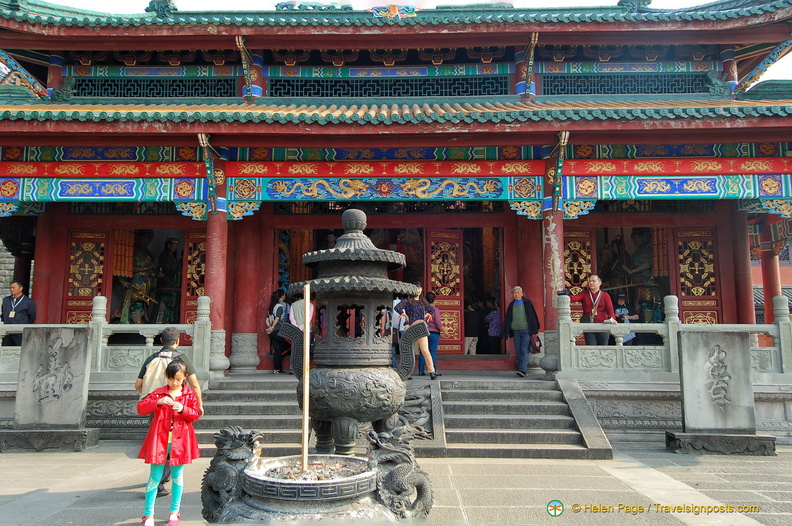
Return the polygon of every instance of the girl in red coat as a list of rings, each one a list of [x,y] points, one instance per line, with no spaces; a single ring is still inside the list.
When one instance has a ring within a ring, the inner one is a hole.
[[[145,492],[145,514],[142,520],[142,526],[154,526],[153,513],[158,484],[161,479],[166,459],[170,458],[172,484],[172,501],[168,526],[176,526],[180,522],[180,503],[183,490],[183,467],[199,457],[199,449],[195,432],[192,423],[198,419],[200,415],[197,396],[185,381],[187,374],[186,364],[178,359],[170,363],[166,369],[167,385],[153,391],[137,404],[137,411],[142,416],[154,413],[149,429],[138,456],[150,465],[150,473]]]

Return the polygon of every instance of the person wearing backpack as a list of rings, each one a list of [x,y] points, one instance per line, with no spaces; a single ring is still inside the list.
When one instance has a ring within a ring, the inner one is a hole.
[[[135,384],[135,388],[140,394],[140,400],[144,399],[148,394],[161,387],[167,385],[166,368],[173,361],[177,360],[185,363],[187,381],[197,397],[200,417],[204,414],[201,389],[194,366],[187,355],[177,350],[180,340],[180,333],[175,327],[168,327],[161,332],[162,348],[151,355],[144,361]],[[168,495],[168,491],[163,484],[170,479],[170,465],[166,462],[164,473],[157,492],[157,497]]]
[[[273,357],[275,374],[284,373],[282,366],[282,360],[284,355],[288,353],[290,346],[289,341],[278,335],[282,323],[289,319],[289,305],[285,302],[286,296],[285,291],[277,290],[273,292],[271,299],[269,314],[266,320],[266,333],[269,335]]]

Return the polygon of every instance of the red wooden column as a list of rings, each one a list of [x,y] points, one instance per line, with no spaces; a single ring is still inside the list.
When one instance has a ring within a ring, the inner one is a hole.
[[[207,239],[205,285],[205,294],[211,298],[210,313],[210,319],[212,326],[211,355],[226,355],[226,332],[225,328],[227,287],[227,264],[229,259],[227,250],[228,240],[228,224],[226,212],[225,185],[217,184],[215,187],[217,196],[216,203],[217,211],[213,214],[211,210],[207,210]],[[216,161],[215,166],[215,173],[223,170],[225,164],[221,161]]]
[[[761,270],[765,303],[765,323],[774,323],[774,318],[772,300],[773,297],[782,295],[781,288],[781,281],[778,255],[774,253],[772,243],[770,228],[770,224],[764,223],[760,234],[761,262]],[[751,297],[751,303],[753,303],[752,296]]]
[[[63,84],[63,75],[62,73],[65,62],[61,52],[53,52],[50,56],[50,62],[48,69],[47,87],[51,96],[51,89],[60,88]]]
[[[260,247],[260,259],[256,261],[256,272],[261,278],[258,283],[257,296],[257,312],[260,320],[256,327],[261,355],[265,357],[266,363],[263,368],[272,369],[274,364],[271,357],[269,357],[270,343],[269,337],[265,330],[264,320],[269,310],[271,296],[278,285],[278,255],[276,223],[272,211],[274,206],[270,203],[263,203],[257,218],[253,216],[258,229],[257,243]]]
[[[753,295],[750,255],[750,247],[748,235],[747,211],[733,210],[731,216],[731,230],[733,234],[734,281],[737,319],[735,323],[744,324],[752,324],[756,323]]]
[[[37,302],[37,323],[60,323],[60,319],[54,320],[50,319],[48,309],[43,308],[42,302],[56,294],[61,295],[62,291],[53,292],[52,269],[56,262],[60,263],[63,257],[54,254],[55,244],[53,239],[55,223],[54,213],[52,209],[54,203],[50,203],[45,213],[40,214],[37,218],[37,225],[35,255],[34,261],[36,262],[34,287],[30,298]]]
[[[233,300],[233,326],[231,338],[232,351],[230,359],[231,373],[253,373],[259,365],[257,324],[264,318],[259,315],[258,305],[259,275],[257,271],[260,254],[258,235],[258,217],[252,216],[235,222],[236,231],[235,256],[235,280]]]
[[[565,288],[563,257],[564,235],[563,213],[561,209],[553,210],[553,193],[556,176],[557,158],[548,158],[545,165],[544,194],[544,201],[542,219],[543,240],[544,286],[544,348],[545,356],[540,360],[540,365],[547,373],[545,379],[554,380],[559,364],[559,348],[557,324],[558,320],[557,303],[557,292]],[[561,200],[559,195],[558,202],[560,207]]]

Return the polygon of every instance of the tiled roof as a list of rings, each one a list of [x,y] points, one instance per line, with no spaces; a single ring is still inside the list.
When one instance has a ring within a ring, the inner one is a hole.
[[[509,98],[503,101],[487,102],[392,101],[352,103],[348,101],[318,103],[314,100],[303,103],[269,103],[265,100],[252,105],[236,100],[211,104],[201,103],[192,104],[175,102],[157,104],[147,103],[69,103],[47,102],[10,104],[0,102],[0,120],[127,122],[131,121],[198,122],[314,123],[323,124],[355,123],[363,125],[391,125],[422,122],[431,123],[508,123],[554,121],[617,121],[720,118],[785,117],[792,116],[792,99],[775,100],[770,103],[766,100],[628,101],[520,102]]]
[[[504,4],[480,4],[421,10],[415,17],[395,18],[376,17],[367,11],[282,9],[274,11],[220,11],[202,12],[174,11],[171,16],[158,18],[154,13],[120,15],[79,10],[36,0],[18,0],[19,10],[8,8],[8,2],[0,2],[0,18],[43,25],[66,26],[112,26],[173,25],[191,26],[196,25],[265,26],[313,26],[466,25],[523,23],[579,23],[632,22],[639,23],[673,21],[685,22],[700,21],[721,21],[770,14],[792,6],[792,0],[763,1],[759,0],[736,0],[716,2],[702,6],[675,10],[606,6],[594,8],[567,8],[515,9]]]
[[[761,307],[765,305],[764,296],[764,289],[760,286],[753,286],[753,294],[754,306]],[[792,305],[792,287],[788,286],[782,286],[781,291],[782,295],[786,297],[789,301],[790,305]]]

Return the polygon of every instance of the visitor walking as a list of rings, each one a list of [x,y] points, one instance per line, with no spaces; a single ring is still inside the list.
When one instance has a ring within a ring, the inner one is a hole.
[[[435,369],[435,376],[441,376],[437,369],[437,352],[443,327],[440,310],[436,307],[434,307],[434,303],[436,296],[433,292],[426,293],[426,302],[434,308],[434,312],[427,322],[429,333],[428,342],[429,350]],[[425,375],[425,360],[422,354],[419,358],[419,376]]]
[[[405,314],[407,318],[405,329],[413,324],[430,319],[435,311],[434,307],[426,302],[422,295],[422,286],[420,282],[412,283],[418,291],[414,297],[403,300],[396,305],[395,312],[399,314]],[[417,339],[416,342],[425,361],[426,370],[428,371],[431,379],[435,381],[436,377],[433,360],[429,351],[428,338],[424,336]]]
[[[530,351],[530,336],[538,333],[540,324],[534,308],[529,299],[523,297],[523,290],[519,285],[513,288],[513,300],[508,306],[504,321],[503,336],[506,340],[514,336],[514,342],[517,366],[517,376],[526,377]]]
[[[272,294],[270,305],[269,314],[266,320],[266,332],[269,336],[271,345],[271,350],[273,357],[274,367],[273,371],[275,374],[284,373],[282,364],[283,356],[289,352],[290,346],[289,342],[278,334],[282,323],[288,319],[289,311],[289,307],[285,300],[286,296],[285,292],[281,290],[277,290]]]

